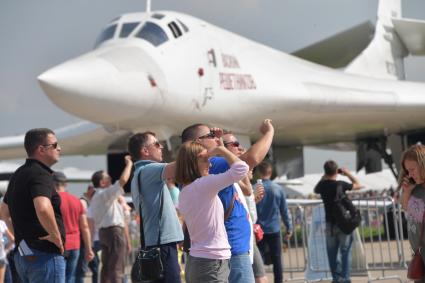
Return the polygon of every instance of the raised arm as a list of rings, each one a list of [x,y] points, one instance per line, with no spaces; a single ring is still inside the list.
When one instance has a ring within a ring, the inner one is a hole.
[[[172,163],[168,163],[164,169],[163,175],[163,179],[165,180],[170,179],[174,179],[175,175],[176,162],[170,162]]]
[[[252,186],[250,182],[248,175],[238,182],[238,183],[242,191],[245,196],[250,196],[253,192]]]
[[[120,177],[119,182],[122,188],[123,187],[124,187],[126,183],[127,183],[129,179],[131,174],[131,170],[133,165],[130,155],[126,155],[125,158],[125,167]]]
[[[362,188],[363,187],[360,183],[358,179],[354,176],[353,176],[349,170],[345,168],[340,168],[341,170],[341,174],[348,177],[351,182],[353,186],[353,190],[358,190]]]
[[[272,124],[270,119],[265,119],[260,127],[260,131],[263,136],[255,143],[244,153],[239,157],[243,160],[248,164],[251,169],[258,165],[265,157],[269,150],[273,140],[274,134],[274,128]]]

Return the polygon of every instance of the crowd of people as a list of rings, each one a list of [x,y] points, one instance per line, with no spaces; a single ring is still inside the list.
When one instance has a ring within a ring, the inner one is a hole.
[[[124,198],[124,186],[130,179],[132,171],[131,192],[134,208],[140,217],[142,246],[147,247],[158,247],[164,271],[162,282],[182,282],[178,252],[184,243],[186,255],[184,277],[186,282],[221,282],[240,283],[268,281],[264,268],[265,260],[273,265],[274,282],[283,282],[282,257],[282,242],[292,238],[294,224],[289,213],[284,190],[271,180],[273,165],[264,160],[273,140],[274,128],[270,120],[266,118],[260,126],[261,137],[248,149],[243,148],[233,133],[203,124],[195,124],[183,129],[181,136],[181,143],[175,162],[163,163],[163,146],[153,132],[136,133],[129,138],[128,145],[129,156],[125,156],[125,167],[118,181],[114,183],[105,170],[95,172],[86,193],[79,199],[66,191],[67,177],[61,172],[54,172],[50,167],[59,161],[61,148],[54,132],[45,128],[32,129],[26,133],[24,144],[28,159],[13,175],[0,207],[0,236],[5,235],[7,244],[0,246],[0,282],[84,282],[86,270],[91,269],[92,282],[125,282],[126,257],[132,249],[129,230],[131,225],[130,209]],[[337,193],[360,189],[359,181],[346,169],[329,160],[324,165],[324,174],[314,191],[323,198],[326,220],[326,245],[333,282],[350,282],[350,267],[352,235],[340,231],[331,210]],[[425,208],[421,185],[425,179],[425,149],[418,145],[407,150],[403,158],[400,183],[403,187],[402,205],[407,212],[409,238],[414,249],[421,240],[416,236],[424,217]],[[351,182],[337,181],[337,174],[345,175]],[[253,185],[253,169],[258,179]],[[286,228],[282,234],[282,222]],[[97,255],[101,250],[101,260]]]
[[[86,193],[79,199],[66,191],[67,178],[62,172],[54,172],[50,167],[59,161],[61,148],[54,132],[45,128],[32,129],[26,133],[24,144],[28,157],[25,163],[14,173],[0,207],[1,217],[5,222],[0,231],[11,237],[4,253],[15,243],[10,257],[15,265],[5,263],[20,282],[83,282],[86,270],[90,268],[93,282],[124,282],[125,259],[131,248],[131,241],[129,236],[130,210],[123,197],[123,187],[127,183],[134,168],[131,190],[135,210],[139,213],[143,229],[142,244],[146,247],[159,247],[165,272],[163,282],[181,282],[181,272],[178,257],[178,250],[184,240],[189,243],[185,267],[185,282],[267,282],[261,256],[264,252],[254,243],[253,223],[271,214],[279,220],[280,214],[288,216],[284,195],[273,195],[265,176],[264,184],[253,190],[251,183],[253,169],[263,161],[272,143],[274,131],[271,121],[267,119],[260,126],[261,138],[247,150],[243,149],[233,134],[204,124],[194,124],[183,130],[181,147],[174,162],[163,163],[163,147],[153,132],[136,133],[128,140],[128,151],[130,155],[125,157],[125,167],[119,180],[114,184],[106,171],[102,170],[95,172]],[[276,282],[282,282],[281,260],[280,255],[273,260],[276,267]],[[262,246],[269,244],[269,235],[280,236],[280,232],[266,228]],[[285,218],[288,231],[287,235],[291,235],[292,224]],[[101,259],[97,258],[100,249]],[[282,204],[286,212],[281,211]],[[267,205],[260,205],[267,200]],[[257,207],[264,208],[257,212]],[[277,211],[270,212],[270,207]]]

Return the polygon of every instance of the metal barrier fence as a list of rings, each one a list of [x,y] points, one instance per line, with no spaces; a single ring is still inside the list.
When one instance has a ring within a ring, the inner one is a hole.
[[[407,262],[411,257],[410,245],[407,240],[406,225],[403,220],[400,206],[388,197],[365,199],[354,199],[353,204],[360,210],[362,217],[361,225],[354,233],[354,238],[352,250],[352,261],[351,276],[364,276],[368,278],[368,282],[381,280],[392,279],[402,282],[404,277],[399,275],[389,275],[387,271],[407,271]],[[326,224],[323,205],[321,200],[315,200],[287,199],[288,204],[294,229],[294,234],[291,240],[284,243],[283,263],[286,281],[315,282],[325,280],[331,280],[331,274],[328,267],[326,248],[325,228]],[[381,274],[376,277],[376,273]]]

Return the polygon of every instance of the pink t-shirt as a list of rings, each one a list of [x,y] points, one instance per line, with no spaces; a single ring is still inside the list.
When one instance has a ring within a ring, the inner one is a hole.
[[[197,179],[193,182],[183,188],[179,196],[179,201],[178,208],[185,220],[190,235],[191,241],[190,255],[196,257],[212,259],[228,259],[231,255],[230,248],[224,224],[224,211],[223,206],[217,194],[221,190],[234,183],[242,179],[248,173],[248,165],[244,162],[234,162],[229,170],[221,174],[205,176]]]

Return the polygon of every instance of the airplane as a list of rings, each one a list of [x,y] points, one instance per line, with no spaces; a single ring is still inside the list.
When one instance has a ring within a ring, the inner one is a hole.
[[[380,171],[382,157],[389,164],[395,174],[402,150],[412,143],[424,140],[424,84],[405,81],[403,58],[409,55],[425,55],[425,21],[402,18],[400,0],[380,0],[378,7],[378,17],[375,29],[369,22],[362,24],[291,54],[287,54],[258,43],[188,15],[170,11],[151,11],[148,3],[146,12],[121,15],[110,22],[101,33],[94,50],[50,69],[38,77],[41,87],[50,100],[62,109],[87,121],[55,130],[66,154],[108,154],[108,167],[110,172],[120,172],[119,160],[126,148],[126,139],[134,132],[152,130],[167,143],[169,151],[175,151],[182,128],[197,122],[208,123],[231,130],[245,143],[258,138],[258,125],[264,118],[272,118],[276,131],[271,157],[275,162],[278,175],[287,174],[290,179],[303,175],[303,146],[355,142],[359,168],[365,166],[368,172]],[[23,157],[23,135],[0,138],[0,159]]]

